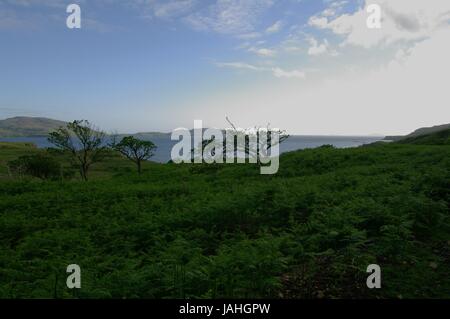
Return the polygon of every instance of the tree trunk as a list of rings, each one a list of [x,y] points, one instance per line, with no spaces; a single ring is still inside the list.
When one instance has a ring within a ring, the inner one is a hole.
[[[139,159],[137,162],[138,174],[140,175],[142,173],[141,162]]]
[[[88,181],[88,168],[84,165],[82,165],[80,169],[80,173],[82,178],[84,181]]]

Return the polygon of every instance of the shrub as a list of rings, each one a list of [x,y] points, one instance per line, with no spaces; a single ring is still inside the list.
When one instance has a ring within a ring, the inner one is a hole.
[[[15,160],[9,162],[8,164],[10,171],[19,175],[27,175],[45,180],[48,179],[56,178],[60,175],[61,167],[59,162],[53,158],[46,154],[36,154],[30,155],[22,156]]]

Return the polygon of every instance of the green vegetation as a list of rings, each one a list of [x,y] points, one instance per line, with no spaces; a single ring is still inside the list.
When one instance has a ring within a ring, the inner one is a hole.
[[[5,163],[20,156],[41,151],[27,145],[1,143],[0,151],[0,297],[5,298],[221,298],[226,297],[325,298],[395,298],[450,297],[450,145],[379,144],[351,149],[336,149],[328,146],[281,155],[279,174],[272,176],[260,175],[257,165],[184,165],[144,163],[142,175],[137,174],[132,162],[113,153],[101,163],[93,164],[89,182],[83,182],[78,178],[43,181],[35,178],[18,179],[8,175]],[[82,268],[82,289],[73,291],[66,288],[66,266],[74,262]],[[367,265],[378,263],[382,270],[382,289],[370,290],[366,287]]]
[[[0,142],[0,183],[3,178],[13,175],[7,163],[18,159],[18,157],[23,156],[31,155],[40,153],[41,151],[37,149],[34,144],[26,143],[12,143]]]
[[[445,129],[447,130],[443,130],[436,132],[434,132],[430,134],[414,136],[406,138],[400,141],[399,142],[399,143],[427,145],[450,145],[450,129]]]
[[[433,135],[431,134],[436,133],[447,130],[447,131],[450,130],[450,124],[445,124],[443,125],[439,125],[431,127],[426,127],[420,128],[409,134],[405,136],[387,136],[386,135],[385,140],[394,141],[404,141],[411,140],[415,138],[424,137],[428,135]]]
[[[442,125],[436,125],[438,126],[420,128],[416,130],[410,134],[405,137],[415,137],[427,135],[435,133],[442,131],[449,130],[450,128],[450,124],[444,124]]]
[[[8,165],[9,168],[12,173],[19,176],[26,175],[42,179],[54,179],[60,176],[61,170],[61,164],[53,157],[48,154],[44,153],[37,153],[39,154],[27,155],[22,156],[15,160],[9,162]]]

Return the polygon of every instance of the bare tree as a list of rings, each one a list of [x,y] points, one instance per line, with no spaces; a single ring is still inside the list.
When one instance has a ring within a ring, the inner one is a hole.
[[[229,158],[235,158],[239,156],[245,156],[255,160],[255,162],[260,163],[260,158],[264,152],[269,152],[274,147],[282,143],[290,137],[285,130],[275,130],[271,128],[270,123],[264,128],[256,126],[249,129],[238,129],[228,117],[226,117],[227,122],[229,123],[231,127],[222,131],[226,135],[223,139],[222,145],[216,145],[216,147],[222,146],[223,158],[224,163]],[[191,150],[191,157],[194,161],[196,150],[201,150],[200,155],[204,152],[206,147],[216,141],[215,137],[208,139],[203,139],[201,144],[194,146]],[[215,156],[216,152],[216,148],[213,148],[208,156]],[[279,137],[277,139],[273,138],[275,134]]]
[[[250,129],[238,129],[230,119],[226,117],[227,122],[228,122],[232,128],[228,129],[233,137],[233,141],[224,141],[224,147],[227,151],[223,152],[227,154],[231,151],[233,156],[237,156],[237,153],[241,152],[250,158],[256,158],[259,163],[259,161],[262,150],[268,151],[272,148],[282,143],[290,137],[285,130],[276,130],[272,129],[270,123],[264,128],[257,126]],[[243,138],[246,143],[237,143],[238,138]],[[278,135],[278,139],[273,139],[274,134]],[[263,134],[267,134],[265,138]],[[256,143],[252,143],[253,140]]]
[[[105,154],[107,149],[105,142],[105,133],[95,128],[87,120],[78,120],[66,125],[66,127],[61,127],[55,131],[49,134],[48,141],[56,146],[59,150],[70,153],[74,161],[79,167],[81,177],[84,181],[88,181],[88,173],[91,165],[101,160]]]

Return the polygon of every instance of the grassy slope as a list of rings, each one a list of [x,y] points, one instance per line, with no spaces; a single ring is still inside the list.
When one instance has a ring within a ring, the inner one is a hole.
[[[450,124],[445,124],[443,125],[439,125],[431,127],[426,127],[420,128],[409,134],[405,136],[387,136],[386,135],[385,140],[402,142],[407,143],[409,143],[409,141],[413,141],[416,138],[420,138],[425,137],[434,133],[437,133],[441,131],[446,131],[450,130]]]
[[[83,272],[83,288],[77,295],[82,298],[103,297],[127,298],[140,297],[154,298],[173,297],[381,297],[448,297],[450,293],[450,221],[450,146],[435,146],[390,144],[348,149],[323,148],[289,153],[282,156],[279,173],[275,176],[260,176],[257,167],[250,165],[206,166],[148,164],[144,175],[136,176],[127,162],[117,158],[96,167],[96,173],[103,178],[84,183],[79,181],[53,182],[3,180],[0,185],[0,297],[72,297],[71,292],[65,288],[65,267],[71,263],[79,263]],[[366,268],[369,263],[379,263],[383,272],[383,290],[371,291],[365,288]],[[13,154],[0,152],[0,158]]]
[[[412,137],[416,137],[421,136],[428,135],[442,131],[446,130],[450,130],[450,124],[445,124],[443,125],[439,125],[431,127],[426,127],[418,129],[413,132],[407,136],[406,135],[407,138]]]
[[[447,130],[443,130],[429,134],[418,136],[416,136],[410,137],[400,141],[398,142],[405,144],[431,145],[450,145],[450,129],[445,129]]]

